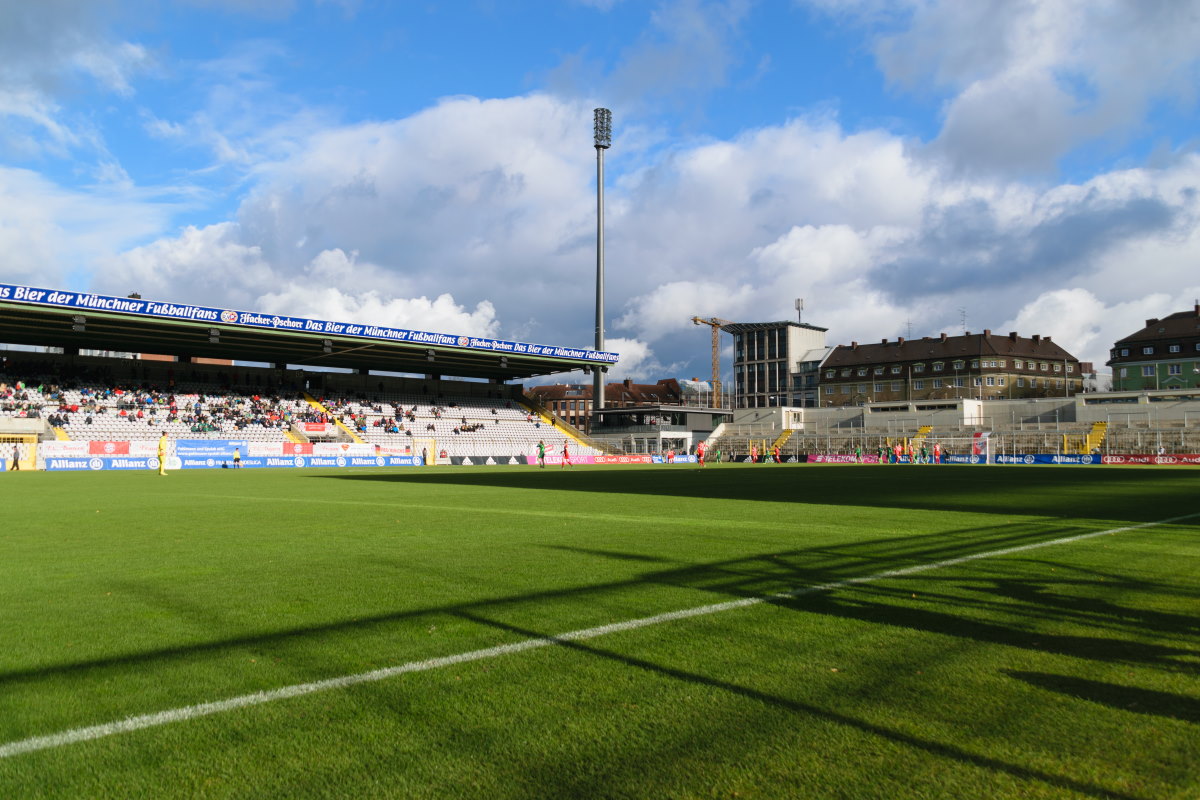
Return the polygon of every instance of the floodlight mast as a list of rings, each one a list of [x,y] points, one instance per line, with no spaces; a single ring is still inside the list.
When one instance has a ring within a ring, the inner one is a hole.
[[[610,109],[598,108],[594,110],[594,145],[597,155],[597,250],[595,347],[597,351],[603,351],[605,347],[604,324],[604,151],[611,146],[612,115]],[[593,410],[601,410],[605,407],[604,388],[605,369],[599,366],[594,372],[593,383]]]

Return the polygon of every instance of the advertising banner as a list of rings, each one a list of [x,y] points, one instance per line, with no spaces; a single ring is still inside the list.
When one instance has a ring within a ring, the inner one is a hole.
[[[864,454],[861,458],[851,454],[809,454],[807,457],[807,463],[830,463],[851,464],[855,463],[874,464],[879,464],[879,457],[876,455],[868,455]]]
[[[126,441],[90,441],[88,444],[88,453],[92,455],[128,455],[130,451],[130,442]]]
[[[88,457],[47,457],[44,461],[44,467],[45,471],[118,470],[157,470],[159,465],[157,457],[139,457],[123,456],[113,457],[92,456]],[[172,467],[173,459],[168,459],[168,469],[180,467],[177,463]]]
[[[235,440],[217,439],[180,439],[173,442],[175,455],[183,459],[232,459],[235,448],[244,456],[248,454],[249,441],[242,439]]]
[[[499,465],[519,465],[527,463],[524,459],[515,455],[478,455],[476,456],[451,456],[449,460],[452,465],[470,466],[475,465],[482,465],[486,466]]]
[[[597,457],[592,455],[576,455],[572,454],[570,459],[572,464],[595,464]],[[560,465],[563,460],[560,452],[552,454],[548,452],[545,458],[546,465]],[[537,455],[529,455],[525,456],[526,464],[538,464]]]
[[[313,455],[375,456],[375,450],[373,445],[365,443],[312,443],[312,451]]]
[[[1082,455],[1034,454],[1016,454],[1014,455],[996,455],[993,459],[995,463],[1002,464],[1044,465],[1049,464],[1082,465],[1100,464],[1102,456],[1086,454]]]
[[[154,318],[191,321],[297,332],[346,336],[370,340],[412,343],[545,357],[561,357],[605,364],[615,364],[619,355],[614,353],[475,337],[248,312],[192,305],[185,305],[88,293],[68,292],[0,283],[0,299],[67,309],[93,309]]]
[[[82,441],[47,441],[39,444],[39,455],[47,458],[54,457],[62,458],[71,457],[82,457],[91,455],[90,442]]]
[[[698,463],[697,457],[693,455],[683,454],[676,454],[673,458],[669,460],[664,456],[656,455],[651,455],[652,463],[659,464],[694,464]]]
[[[621,454],[619,455],[599,455],[592,457],[595,464],[647,464],[652,463],[652,457],[647,454]],[[529,463],[536,463],[536,457],[535,459]]]
[[[1138,454],[1113,454],[1101,456],[1101,460],[1103,464],[1126,465],[1200,465],[1200,454],[1166,454],[1160,455]]]
[[[250,455],[250,448],[242,448],[241,468],[376,467],[420,466],[423,460],[418,456],[399,456],[395,455],[365,456],[354,455],[320,456],[305,455],[287,456],[278,454],[264,455]],[[85,454],[81,455],[62,454],[45,456],[42,460],[45,471],[155,470],[159,469],[156,456],[93,456]],[[170,456],[167,460],[167,470],[192,469],[233,469],[232,448],[227,455],[196,455]],[[61,443],[66,444],[87,444],[83,443]],[[279,445],[272,445],[277,450]]]

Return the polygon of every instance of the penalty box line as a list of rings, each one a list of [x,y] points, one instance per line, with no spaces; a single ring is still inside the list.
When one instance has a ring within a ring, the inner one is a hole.
[[[1005,548],[806,587],[795,590],[701,606],[487,648],[360,673],[282,687],[215,701],[131,717],[121,720],[13,741],[0,745],[0,759],[203,717],[301,696],[380,681],[402,675],[509,655],[545,647],[589,639],[675,621],[749,607],[781,599],[787,599],[916,574],[936,569],[1124,532],[1171,524],[1198,517],[1200,512],[1176,517]]]

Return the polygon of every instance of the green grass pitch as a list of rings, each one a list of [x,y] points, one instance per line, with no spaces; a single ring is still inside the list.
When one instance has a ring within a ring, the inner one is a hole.
[[[438,468],[395,470],[268,470],[0,475],[0,798],[260,797],[457,798],[1200,798],[1200,471],[1165,468],[720,465],[716,467]],[[408,664],[427,668],[87,740],[16,751],[14,744],[136,717]],[[647,623],[459,661],[462,654],[649,617]],[[655,620],[657,615],[724,604],[710,613]]]

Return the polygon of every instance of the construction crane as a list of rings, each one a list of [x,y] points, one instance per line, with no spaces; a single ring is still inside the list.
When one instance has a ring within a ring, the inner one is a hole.
[[[707,325],[711,327],[712,339],[712,375],[713,407],[720,407],[721,395],[719,344],[719,332],[727,325],[733,325],[731,321],[715,317],[707,318],[693,317],[692,322],[696,325]]]

